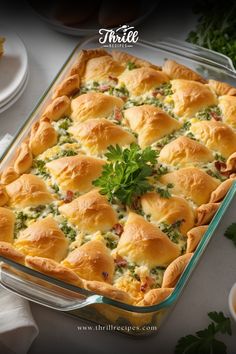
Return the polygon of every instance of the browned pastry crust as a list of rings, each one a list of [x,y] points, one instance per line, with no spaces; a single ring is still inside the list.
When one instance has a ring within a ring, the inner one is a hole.
[[[105,197],[100,194],[97,190],[93,190],[88,193],[84,194],[79,197],[75,199],[70,203],[65,204],[59,207],[59,211],[66,217],[74,224],[78,226],[82,231],[90,232],[94,232],[100,230],[103,232],[105,232],[112,228],[118,221],[116,213]]]
[[[47,106],[42,115],[41,118],[43,120],[46,118],[50,120],[51,121],[56,121],[70,113],[70,99],[66,96],[60,96],[55,99]]]
[[[136,57],[125,52],[122,52],[114,50],[113,49],[112,54],[113,59],[121,63],[125,66],[129,63],[133,63],[138,67],[149,67],[157,70],[161,70],[161,67],[153,64],[143,59]]]
[[[208,121],[202,121],[192,124],[190,128],[195,137],[205,144],[205,146],[220,153],[223,157],[228,158],[232,153],[236,151],[236,134],[233,129],[224,123],[217,121],[212,120]]]
[[[32,153],[36,156],[42,153],[49,148],[53,146],[57,143],[57,133],[53,126],[51,124],[49,119],[43,119],[45,120],[38,121],[33,124],[31,131],[29,145],[30,148]]]
[[[164,146],[160,153],[159,157],[159,161],[172,165],[178,165],[182,167],[196,163],[211,162],[214,158],[213,153],[206,147],[202,144],[196,141],[185,136],[181,136],[168,144]]]
[[[180,277],[190,260],[193,254],[194,253],[187,253],[181,256],[180,256],[173,261],[166,269],[164,273],[162,285],[162,288],[173,288],[176,284]]]
[[[187,244],[186,253],[189,253],[194,252],[200,241],[207,230],[208,226],[206,225],[201,225],[203,226],[198,226],[188,231],[187,236]]]
[[[85,287],[85,288],[98,294],[106,296],[115,300],[129,304],[133,304],[134,300],[131,295],[130,296],[127,292],[117,289],[116,287],[106,283],[98,281],[84,281]]]
[[[172,292],[173,292],[174,288],[156,288],[158,289],[153,289],[149,291],[145,294],[143,299],[139,302],[136,304],[139,306],[149,306],[158,304],[165,300],[168,296],[169,297]]]
[[[71,118],[75,121],[84,121],[88,119],[97,118],[104,118],[109,116],[113,111],[115,107],[120,108],[123,106],[124,102],[120,98],[103,94],[101,93],[91,92],[89,93],[83,94],[72,100],[71,105],[71,111],[72,109]]]
[[[1,183],[4,184],[8,184],[12,182],[18,178],[19,176],[19,175],[15,170],[13,166],[8,166],[10,167],[5,168],[2,173],[1,176]]]
[[[0,207],[1,207],[7,204],[7,203],[9,199],[9,198],[6,192],[5,187],[0,185]]]
[[[101,81],[109,79],[111,77],[117,77],[123,72],[125,68],[118,62],[113,59],[110,55],[105,55],[107,56],[102,56],[90,59],[87,62],[82,80],[83,83],[94,81],[98,81],[101,80]]]
[[[236,96],[236,88],[224,82],[222,82],[214,80],[209,80],[208,82],[209,86],[213,89],[218,96],[226,95],[235,96]]]
[[[70,75],[78,74],[81,78],[83,76],[85,69],[87,61],[93,58],[96,58],[102,56],[109,55],[109,53],[105,50],[101,48],[97,49],[83,50],[82,49],[79,55],[70,72]]]
[[[123,129],[119,126],[107,120],[107,119],[102,118],[100,119],[90,119],[84,122],[75,124],[70,130],[71,133],[79,139],[82,143],[82,145],[89,149],[91,154],[95,154],[104,153],[108,146],[117,144],[122,146],[127,145],[135,141],[135,136]]]
[[[83,286],[83,282],[75,272],[55,261],[51,259],[47,258],[40,257],[34,256],[35,257],[30,256],[26,256],[25,261],[26,265],[33,269],[43,273],[49,276],[54,277],[65,282],[74,284],[80,287]]]
[[[209,202],[212,203],[216,203],[221,201],[225,196],[231,187],[234,182],[235,182],[236,178],[230,178],[221,183],[211,194],[211,196]]]
[[[169,183],[173,184],[172,192],[178,195],[186,197],[191,199],[198,205],[204,204],[208,202],[210,198],[212,192],[217,188],[220,183],[217,179],[213,178],[203,171],[197,168],[193,168],[189,167],[190,168],[185,168],[168,173],[164,175],[160,178],[160,182],[166,185]]]
[[[188,118],[192,116],[197,112],[209,106],[216,105],[217,103],[217,99],[215,95],[211,90],[208,85],[205,85],[199,82],[190,80],[177,79],[171,81],[172,89],[174,93],[173,98],[175,106],[174,107],[174,113],[183,117]]]
[[[73,191],[86,192],[93,188],[92,181],[98,178],[101,174],[102,168],[105,163],[103,160],[83,155],[75,155],[77,156],[72,156],[60,158],[52,161],[46,164],[47,168],[54,177],[60,186],[64,191],[70,190]]]
[[[74,94],[79,90],[80,86],[80,76],[77,74],[66,77],[57,87],[56,87],[53,94],[52,99],[55,99],[62,96],[70,96]]]
[[[36,176],[31,174],[24,174],[16,180],[6,186],[6,191],[9,197],[9,204],[12,206],[24,207],[29,206],[34,206],[42,204],[46,204],[53,201],[53,197],[49,192],[43,180]]]
[[[14,245],[18,250],[26,255],[44,257],[53,259],[57,261],[61,261],[65,256],[67,252],[68,245],[68,241],[55,220],[51,217],[46,217],[48,218],[38,220],[32,224],[26,229],[20,232],[19,236],[15,241]]]
[[[235,152],[229,156],[226,162],[226,171],[235,172],[236,172],[236,152]]]
[[[25,256],[25,255],[20,252],[11,244],[7,242],[0,242],[0,255],[4,257],[8,258],[18,263],[20,263],[24,264]]]
[[[11,210],[6,208],[0,207],[0,241],[2,241],[11,243],[13,242],[14,234],[15,215]]]
[[[186,234],[188,230],[194,226],[195,213],[187,201],[183,198],[175,196],[171,196],[170,198],[162,198],[159,194],[154,192],[144,194],[141,198],[141,202],[142,208],[146,215],[150,215],[151,219],[152,220],[160,222],[165,222],[169,224],[172,224],[178,221],[182,220],[180,227],[180,231],[184,234]]]
[[[128,259],[130,261],[137,264],[145,264],[151,267],[168,265],[170,262],[178,256],[180,252],[178,246],[172,242],[170,240],[165,233],[147,221],[141,216],[132,212],[130,212],[124,230],[120,238],[117,248],[117,254]]]
[[[75,250],[68,254],[68,256],[63,260],[62,264],[72,270],[82,278],[88,280],[92,280],[110,283],[112,282],[114,270],[114,261],[109,251],[102,241],[98,240],[92,240],[75,249]]]
[[[19,148],[17,152],[17,156],[14,163],[14,169],[19,175],[29,170],[32,165],[33,161],[33,158],[32,153],[27,142],[23,142]]]
[[[166,60],[162,68],[163,72],[164,72],[172,79],[182,79],[187,80],[198,81],[202,83],[206,83],[206,80],[201,76],[197,73],[185,66],[176,62],[173,60]]]
[[[212,219],[217,211],[220,205],[220,203],[209,203],[207,204],[203,204],[197,208],[196,212],[197,216],[197,220],[196,224],[197,226],[209,224]]]
[[[124,115],[130,128],[135,131],[138,135],[138,142],[141,147],[144,148],[152,143],[168,134],[172,133],[173,131],[177,130],[181,127],[181,123],[176,120],[170,116],[165,112],[158,107],[150,105],[143,105],[129,108],[124,111]]]
[[[221,110],[223,118],[224,123],[225,122],[234,128],[236,128],[236,96],[225,95],[220,97],[219,98],[219,106]]]
[[[140,67],[142,68],[138,68],[131,70],[127,70],[120,76],[119,77],[119,82],[121,85],[124,84],[128,90],[131,94],[131,95],[138,96],[142,94],[146,91],[148,91],[158,86],[163,83],[164,83],[170,80],[169,79],[167,75],[161,71],[156,70],[148,67]]]

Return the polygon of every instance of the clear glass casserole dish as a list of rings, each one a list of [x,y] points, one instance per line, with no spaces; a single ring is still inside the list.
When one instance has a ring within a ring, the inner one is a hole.
[[[130,334],[139,335],[145,335],[156,333],[167,314],[176,302],[185,286],[189,277],[194,269],[231,201],[235,194],[236,188],[234,184],[223,201],[189,263],[178,282],[172,294],[164,301],[157,305],[143,307],[126,304],[65,283],[43,274],[1,256],[0,283],[6,288],[30,300],[51,308],[89,320],[101,325],[110,325],[114,329]],[[236,77],[232,63],[227,57],[198,47],[172,40],[166,41],[160,41],[155,44],[141,41],[133,47],[128,49],[128,53],[150,61],[157,65],[162,63],[165,58],[176,60],[209,78],[226,82],[233,85]],[[37,120],[49,101],[53,88],[65,77],[78,55],[80,49],[94,48],[98,47],[98,37],[92,37],[77,46],[57,76],[19,132],[17,136],[2,159],[0,173],[9,162],[15,150],[28,134],[33,122]]]

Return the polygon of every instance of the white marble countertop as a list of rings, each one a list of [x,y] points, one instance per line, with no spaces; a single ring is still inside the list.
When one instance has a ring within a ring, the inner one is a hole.
[[[174,352],[175,345],[180,337],[194,332],[207,326],[209,321],[206,313],[212,311],[222,311],[229,316],[227,301],[229,291],[236,278],[236,249],[231,241],[227,240],[223,235],[225,229],[228,225],[236,220],[236,198],[219,225],[218,229],[190,280],[182,296],[166,321],[161,328],[158,335],[143,339],[134,339],[120,334],[98,331],[78,331],[77,326],[83,323],[81,320],[72,318],[58,312],[53,311],[35,304],[31,305],[33,314],[39,326],[40,334],[33,344],[29,352],[31,354],[52,353],[61,354],[67,352],[71,354],[79,353],[109,353],[118,354],[122,352],[140,354],[145,352],[151,354],[163,353],[170,354]],[[29,9],[19,2],[14,4],[15,8],[13,12],[6,6],[0,14],[0,22],[8,24],[21,36],[28,50],[30,76],[28,85],[22,97],[9,109],[0,115],[0,135],[7,133],[14,135],[27,117],[62,65],[74,46],[78,43],[80,39],[55,32],[42,23]],[[175,15],[175,25],[169,15],[159,16],[160,8],[146,21],[145,25],[140,27],[140,36],[150,41],[154,41],[163,35],[184,38],[191,20],[181,8],[181,16]],[[236,350],[236,324],[233,323],[233,337],[225,336],[223,340],[227,345],[229,353],[234,354]]]

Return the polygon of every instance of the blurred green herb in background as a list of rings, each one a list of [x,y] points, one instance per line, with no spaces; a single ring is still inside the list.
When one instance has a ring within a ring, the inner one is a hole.
[[[236,68],[236,2],[232,0],[228,1],[222,1],[218,2],[210,0],[205,1],[197,1],[193,8],[193,12],[198,15],[200,15],[195,31],[191,31],[186,40],[191,43],[196,44],[221,53],[231,58],[234,65]]]

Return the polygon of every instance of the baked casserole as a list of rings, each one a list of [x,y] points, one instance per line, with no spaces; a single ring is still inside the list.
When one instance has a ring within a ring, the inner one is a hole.
[[[0,254],[35,270],[69,283],[126,303],[141,306],[148,306],[159,303],[170,295],[208,227],[221,202],[235,180],[236,162],[236,88],[222,82],[206,80],[194,71],[172,60],[166,60],[161,67],[123,52],[115,51],[109,53],[102,49],[82,50],[68,74],[54,90],[51,101],[39,119],[33,125],[29,136],[19,147],[13,159],[1,174],[0,197]]]

